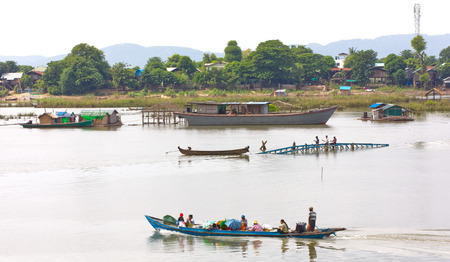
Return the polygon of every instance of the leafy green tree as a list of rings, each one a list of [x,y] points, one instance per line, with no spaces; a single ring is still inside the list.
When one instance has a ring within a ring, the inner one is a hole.
[[[297,68],[301,67],[304,79],[309,81],[314,78],[318,79],[319,78],[325,78],[328,76],[328,72],[331,68],[335,66],[335,60],[330,56],[324,56],[319,54],[309,53],[303,53],[297,56]]]
[[[397,71],[392,74],[392,77],[397,84],[400,85],[404,85],[406,81],[406,75],[405,70],[401,69],[398,69]]]
[[[446,62],[450,62],[450,46],[447,46],[449,47],[443,49],[443,50],[440,51],[439,56],[439,63],[441,64]]]
[[[371,49],[367,50],[357,51],[349,55],[345,60],[344,64],[346,68],[352,68],[352,76],[360,85],[364,85],[368,83],[371,71],[369,69],[374,66],[374,65],[377,60],[377,53]]]
[[[425,64],[428,66],[432,66],[436,65],[438,60],[437,59],[435,56],[431,55],[432,56],[426,56],[425,60]]]
[[[13,61],[9,60],[5,62],[7,64],[8,68],[8,72],[12,73],[21,71],[19,70],[19,66],[16,61]]]
[[[285,45],[279,40],[268,40],[270,41],[261,42],[251,56],[252,62],[255,69],[256,76],[260,79],[270,82],[280,83],[290,75],[290,70],[294,65],[295,60],[289,47]]]
[[[207,63],[211,63],[211,58],[209,53],[204,53],[203,56],[202,62],[203,64]]]
[[[166,63],[166,66],[169,67],[176,67],[178,62],[179,62],[180,58],[180,55],[178,54],[174,54],[170,57],[169,57]]]
[[[438,71],[441,76],[442,79],[444,79],[450,76],[450,62],[447,62],[439,68]]]
[[[400,52],[400,56],[405,60],[412,58],[414,58],[414,54],[413,54],[412,50],[406,49],[408,50],[404,50]]]
[[[73,57],[81,57],[86,59],[92,63],[92,64],[103,77],[105,80],[110,78],[109,72],[110,68],[110,67],[108,63],[105,58],[104,52],[94,47],[84,43],[75,46],[71,51],[66,58],[70,59]]]
[[[297,56],[306,53],[313,53],[312,49],[309,48],[304,45],[291,45],[290,48],[295,56]]]
[[[112,83],[115,88],[119,90],[123,90],[127,87],[131,88],[133,89],[137,87],[137,81],[135,78],[134,74],[135,70],[127,68],[129,65],[122,62],[119,62],[114,65],[111,69]]]
[[[235,40],[232,40],[228,42],[227,46],[224,50],[225,54],[225,61],[229,62],[230,63],[236,61],[240,62],[242,59],[242,51]]]
[[[60,60],[62,61],[52,61],[47,64],[47,68],[42,78],[43,81],[45,86],[49,87],[50,86],[57,86],[59,85],[60,77],[62,73],[66,66],[64,61]],[[56,92],[57,92],[54,87],[50,89]]]
[[[20,79],[21,86],[23,90],[29,88],[31,88],[33,83],[31,78],[28,74],[24,73]]]
[[[400,79],[393,75],[395,74],[401,78],[398,72],[399,70],[403,70],[403,72],[406,68],[406,64],[403,58],[403,57],[395,55],[396,54],[389,54],[385,59],[385,69],[387,73],[388,78],[389,77],[399,84],[403,83],[403,81],[397,81]]]
[[[183,72],[187,74],[187,75],[191,77],[196,71],[197,69],[194,62],[192,61],[190,57],[186,56],[181,56],[179,62],[177,63],[177,67]]]
[[[421,75],[426,73],[426,55],[424,51],[426,50],[426,42],[422,36],[418,35],[411,40],[411,45],[415,51],[415,56],[417,59],[416,61],[417,65],[420,69],[420,73]]]
[[[34,67],[27,65],[19,65],[18,68],[18,72],[24,72],[22,73],[26,74],[34,69],[32,68]]]
[[[98,89],[103,85],[104,79],[102,75],[91,61],[84,58],[78,58],[71,66],[63,70],[63,72],[61,75],[60,86],[61,94],[68,95],[78,94],[82,94],[94,91]]]
[[[166,70],[167,69],[165,65],[160,57],[152,57],[150,58],[149,58],[145,67],[145,70],[151,71],[155,69],[162,69]]]

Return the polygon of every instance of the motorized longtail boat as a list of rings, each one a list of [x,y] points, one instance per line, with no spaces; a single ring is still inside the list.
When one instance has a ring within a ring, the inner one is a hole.
[[[269,231],[254,231],[232,230],[208,229],[193,227],[179,227],[173,224],[164,223],[162,219],[157,218],[145,215],[145,217],[153,227],[157,230],[166,230],[180,233],[185,234],[199,236],[214,236],[237,237],[267,237],[288,238],[286,237],[295,238],[312,238],[321,239],[329,236],[336,233],[338,231],[346,230],[346,228],[337,228],[317,229],[311,232],[304,232],[300,233],[294,232],[284,233],[280,233],[273,229]]]
[[[191,148],[185,149],[183,149],[178,146],[179,151],[183,154],[186,155],[238,155],[243,154],[249,152],[249,146],[245,147],[245,148],[229,150],[214,150],[210,151],[202,150],[192,150]]]

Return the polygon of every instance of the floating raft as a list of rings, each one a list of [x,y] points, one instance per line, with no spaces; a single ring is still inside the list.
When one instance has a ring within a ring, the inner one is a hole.
[[[384,144],[362,143],[338,143],[334,145],[319,144],[317,147],[316,144],[308,144],[291,146],[262,152],[257,154],[284,154],[305,153],[315,153],[324,152],[337,151],[350,150],[370,148],[375,148],[388,147],[390,144]]]

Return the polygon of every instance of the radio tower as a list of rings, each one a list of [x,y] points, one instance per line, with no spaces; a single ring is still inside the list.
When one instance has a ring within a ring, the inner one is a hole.
[[[415,4],[414,9],[415,26],[415,34],[418,35],[420,34],[420,4]]]

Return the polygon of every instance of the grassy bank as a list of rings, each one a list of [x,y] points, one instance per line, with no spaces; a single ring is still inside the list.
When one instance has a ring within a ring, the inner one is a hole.
[[[349,96],[342,96],[338,94],[337,90],[327,92],[313,91],[290,91],[286,97],[277,97],[271,96],[272,91],[258,92],[250,91],[230,92],[215,90],[210,91],[194,91],[175,93],[176,92],[154,94],[139,92],[131,92],[127,94],[116,94],[108,96],[98,97],[92,95],[77,97],[52,97],[40,99],[35,102],[39,107],[52,108],[106,108],[129,107],[149,107],[159,104],[170,103],[182,107],[190,101],[214,101],[219,102],[236,101],[240,102],[257,101],[269,101],[273,102],[279,100],[292,105],[292,110],[305,110],[336,105],[340,105],[339,110],[354,111],[361,111],[368,110],[368,106],[377,102],[396,104],[417,112],[428,112],[435,111],[450,112],[450,104],[448,99],[443,99],[439,102],[421,100],[416,98],[420,94],[416,92],[411,95],[404,91],[374,92],[369,94],[364,92],[356,92]],[[20,106],[32,106],[23,102]]]

